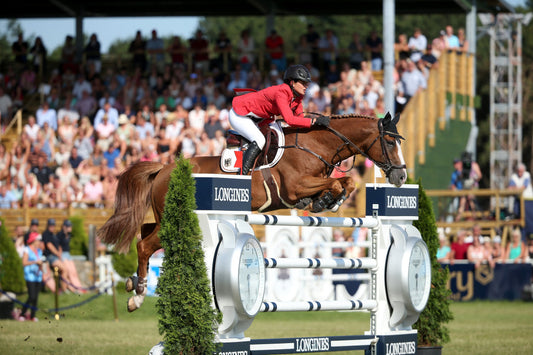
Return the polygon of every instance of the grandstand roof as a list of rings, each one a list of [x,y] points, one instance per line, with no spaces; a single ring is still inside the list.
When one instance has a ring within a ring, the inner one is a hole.
[[[297,15],[336,15],[357,14],[378,15],[383,13],[383,1],[375,0],[334,0],[328,3],[323,0],[247,0],[234,3],[230,1],[218,0],[95,0],[88,1],[77,0],[27,0],[18,2],[11,2],[2,8],[0,18],[58,18],[79,16],[84,17],[133,17],[166,16],[262,16],[273,14],[278,16]],[[395,0],[395,10],[397,14],[458,13],[464,13],[469,11],[474,0]],[[478,12],[514,12],[513,7],[504,0],[476,0]]]

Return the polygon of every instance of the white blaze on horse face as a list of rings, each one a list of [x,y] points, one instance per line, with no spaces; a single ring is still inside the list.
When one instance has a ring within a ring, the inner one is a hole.
[[[403,154],[399,140],[396,140],[397,149],[399,158],[400,158],[401,164],[402,165],[406,166],[405,160],[404,159]],[[404,167],[403,171],[405,172],[406,175],[406,169]]]

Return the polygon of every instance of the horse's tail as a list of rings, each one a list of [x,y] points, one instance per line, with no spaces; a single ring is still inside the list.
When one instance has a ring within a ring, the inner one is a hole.
[[[114,249],[119,252],[124,253],[128,252],[131,242],[136,235],[140,227],[151,204],[151,190],[153,181],[158,172],[165,166],[163,164],[155,162],[142,162],[133,165],[121,174],[118,183],[114,205],[114,213],[97,232],[97,237],[103,242],[107,244],[114,245]]]

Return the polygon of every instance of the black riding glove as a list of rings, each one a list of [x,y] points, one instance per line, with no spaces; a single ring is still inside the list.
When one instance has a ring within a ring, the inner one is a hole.
[[[322,126],[326,127],[329,126],[330,122],[330,117],[325,116],[321,115],[322,116],[318,116],[315,120],[314,125]]]

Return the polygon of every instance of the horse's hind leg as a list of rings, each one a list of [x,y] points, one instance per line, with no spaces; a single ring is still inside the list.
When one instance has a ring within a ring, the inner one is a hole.
[[[137,295],[131,297],[128,301],[128,311],[131,312],[135,310],[141,306],[144,300],[146,293],[146,289],[148,266],[148,262],[151,255],[161,247],[160,241],[158,237],[159,225],[155,224],[146,224],[141,227],[142,240],[137,243],[138,261],[137,278],[133,284]]]

